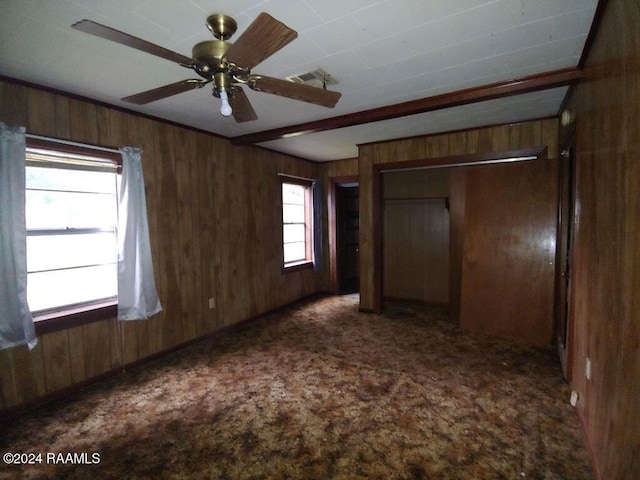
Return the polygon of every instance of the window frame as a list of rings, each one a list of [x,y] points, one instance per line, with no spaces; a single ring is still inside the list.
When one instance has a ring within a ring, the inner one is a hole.
[[[313,180],[290,176],[282,174],[279,176],[280,182],[280,197],[281,231],[282,235],[281,240],[282,256],[281,261],[283,273],[292,272],[312,268],[314,264],[314,241],[313,200]],[[305,219],[304,223],[305,227],[305,259],[298,261],[285,263],[284,258],[284,227],[285,225],[283,216],[284,212],[283,187],[286,184],[298,185],[305,188]]]
[[[100,300],[79,305],[71,305],[53,310],[46,310],[33,314],[35,331],[38,336],[95,322],[117,317],[117,298],[104,300]],[[54,139],[49,139],[27,135],[26,140],[26,149],[40,149],[53,151],[65,154],[90,156],[106,160],[116,165],[116,175],[122,174],[122,159],[120,153],[116,150],[100,146],[83,145]]]

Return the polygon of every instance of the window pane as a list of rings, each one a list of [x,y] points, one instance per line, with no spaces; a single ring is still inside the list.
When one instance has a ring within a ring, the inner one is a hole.
[[[29,164],[26,169],[26,209],[28,282],[27,295],[30,309],[35,312],[117,297],[117,245],[116,236],[117,214],[117,185],[119,178],[115,170],[97,171],[90,169],[105,168],[102,161],[92,162],[89,158],[84,165],[69,157],[39,150],[37,160],[45,161],[55,157],[55,164]],[[70,229],[100,229],[104,232],[75,232]],[[36,230],[55,230],[44,235]]]
[[[304,224],[291,224],[283,226],[283,243],[301,242],[305,242],[305,228]]]
[[[282,186],[283,190],[282,194],[283,198],[283,204],[304,204],[305,192],[305,187],[301,185],[283,183]]]
[[[306,259],[306,250],[304,242],[295,242],[293,243],[288,243],[283,245],[284,249],[284,264],[297,261],[302,261]]]
[[[69,305],[113,297],[117,296],[117,265],[107,265],[105,266],[90,267],[30,274],[28,276],[28,301],[31,311],[38,311],[63,305]]]
[[[117,262],[117,253],[116,236],[114,232],[103,232],[105,233],[32,236],[27,236],[28,266],[28,272],[111,263]]]
[[[114,196],[106,194],[100,194],[69,192],[55,192],[26,190],[26,221],[27,229],[69,228],[106,228],[113,227],[116,223],[116,209]]]
[[[283,205],[283,223],[305,223],[305,210],[304,206],[298,205]]]
[[[108,193],[112,192],[114,188],[114,173],[102,172],[97,172],[82,170],[71,170],[63,168],[51,168],[27,166],[26,171],[26,189],[33,189],[57,190],[72,191],[85,191]]]
[[[311,184],[287,183],[282,183],[283,253],[285,266],[297,264],[310,260],[309,256],[311,237],[310,239],[311,226],[308,221],[311,217],[311,206],[309,200]]]

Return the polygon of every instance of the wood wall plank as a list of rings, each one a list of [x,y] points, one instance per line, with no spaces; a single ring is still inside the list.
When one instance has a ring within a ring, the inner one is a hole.
[[[20,400],[18,396],[17,387],[15,376],[15,365],[13,357],[14,349],[6,349],[0,350],[0,373],[2,371],[0,385],[0,407],[4,409],[20,403]]]
[[[98,144],[104,146],[117,148],[124,145],[117,144],[112,141],[110,115],[111,109],[103,106],[97,106],[96,111],[96,120],[98,128]],[[70,136],[70,133],[64,137]]]
[[[71,130],[71,140],[96,145],[100,143],[100,136],[98,132],[98,128],[97,105],[88,103],[75,99],[69,99]]]
[[[193,299],[194,303],[192,307],[193,322],[192,329],[192,339],[201,336],[205,331],[203,326],[206,316],[205,307],[208,308],[207,304],[209,296],[204,293],[202,289],[202,278],[204,274],[202,266],[201,251],[202,242],[194,239],[191,249],[193,270],[192,269],[193,295]],[[198,140],[200,135],[196,133],[190,136],[190,149],[188,186],[190,187],[191,205],[191,230],[187,233],[192,236],[194,231],[200,231],[204,234],[206,234],[203,228],[199,225],[200,217],[200,210],[202,203],[199,193],[199,182],[197,177],[202,174],[200,162],[198,156]]]
[[[559,158],[559,123],[553,119],[547,119],[541,122],[541,145],[547,145],[547,158]]]
[[[509,146],[513,144],[510,140],[510,125],[498,125],[490,128],[491,136],[491,151],[504,151],[514,148]],[[527,146],[533,146],[532,144]]]
[[[70,106],[68,97],[55,96],[55,136],[58,138],[71,138],[71,129]]]
[[[29,133],[48,136],[55,136],[56,131],[55,126],[56,122],[55,97],[51,93],[39,90],[29,89],[27,98],[28,112],[28,122],[26,126]]]
[[[231,282],[236,282],[238,278],[232,278],[233,271],[229,271],[228,256],[231,252],[228,243],[230,223],[225,221],[222,211],[234,211],[234,204],[236,200],[226,187],[229,181],[235,177],[230,160],[232,148],[228,144],[220,145],[216,143],[215,153],[215,173],[212,184],[215,205],[220,207],[213,212],[214,227],[217,243],[217,247],[214,253],[215,280],[218,286],[216,300],[216,327],[220,328],[224,326],[227,318],[229,317],[228,310],[234,302],[233,294],[226,286]]]
[[[48,394],[72,385],[71,363],[69,347],[69,340],[68,331],[64,330],[52,333],[45,335],[41,338],[44,361],[44,367],[46,382],[46,390]]]
[[[196,330],[198,335],[214,330],[217,324],[217,308],[209,308],[209,298],[213,298],[216,304],[215,256],[215,247],[218,243],[215,230],[215,217],[218,213],[214,201],[215,158],[213,153],[214,143],[208,136],[200,134],[196,139],[194,157],[196,161],[193,171],[194,183],[198,186],[196,192],[198,200],[194,219],[195,227],[201,241],[197,242],[195,251],[196,263],[202,270],[197,279],[200,291],[200,297],[198,319]]]
[[[122,348],[123,364],[128,364],[136,361],[140,358],[138,345],[139,341],[138,336],[138,325],[140,321],[135,320],[131,321],[119,321],[121,324],[120,328]]]
[[[542,140],[541,137],[541,128],[542,122],[534,122],[536,123],[526,124],[521,123],[509,126],[509,147],[512,149],[517,149],[521,145],[529,145],[534,146],[541,145]]]
[[[86,356],[85,344],[83,334],[83,326],[78,326],[68,330],[69,342],[69,353],[71,372],[71,383],[78,383],[83,381],[88,378],[85,366],[85,354]],[[109,350],[110,346],[107,341],[106,349]]]
[[[421,152],[416,150],[414,158],[429,158],[437,157],[441,156],[441,142],[438,140],[441,138],[446,138],[441,136],[430,136],[425,139],[426,147],[426,157],[420,157]]]
[[[127,136],[127,131],[128,125],[126,113],[118,110],[109,109],[107,118],[105,119],[107,123],[103,125],[101,124],[103,135],[105,130],[108,132],[108,144],[119,147],[130,146],[136,146],[129,143]]]
[[[7,82],[0,80],[0,121],[11,127],[16,127],[20,126],[27,127],[28,123],[28,102],[27,98],[28,92],[27,88],[21,85]]]
[[[449,312],[451,320],[456,324],[460,324],[460,316],[462,293],[462,270],[466,208],[466,173],[468,169],[464,168],[455,168],[450,171],[449,182],[450,256],[449,289]]]
[[[374,248],[374,188],[373,167],[379,149],[374,146],[368,145],[359,147],[359,186],[360,238],[359,242],[360,254],[360,309],[364,311],[372,311],[377,307],[375,295],[375,274],[374,265],[376,252]]]
[[[84,352],[84,363],[87,379],[107,372],[111,369],[112,362],[110,349],[111,345],[109,339],[110,331],[108,322],[95,322],[82,326],[82,333]]]
[[[181,310],[180,315],[183,327],[181,340],[189,340],[196,337],[196,311],[201,299],[197,295],[195,280],[197,269],[195,262],[194,248],[195,240],[193,236],[194,227],[193,212],[194,196],[197,200],[196,193],[193,189],[191,176],[194,169],[193,160],[195,152],[191,133],[183,129],[175,129],[174,137],[175,175],[177,202],[177,236],[174,240],[174,252],[176,257]]]
[[[124,363],[124,357],[122,347],[122,322],[117,320],[115,317],[106,321],[108,325],[108,339],[111,364],[111,369],[114,370],[120,368]]]
[[[174,150],[174,133],[175,127],[169,125],[157,123],[154,130],[155,148],[156,200],[156,207],[159,214],[158,220],[159,226],[158,248],[159,254],[159,271],[163,272],[159,277],[158,287],[164,307],[163,324],[163,343],[166,348],[182,343],[182,299],[180,295],[179,274],[177,263],[177,252],[179,252],[178,205],[178,196]]]
[[[468,153],[478,153],[469,149],[468,150],[467,139],[468,131],[463,131],[461,132],[453,133],[447,135],[447,154],[452,156],[455,155],[462,155]]]
[[[13,349],[13,357],[14,365],[18,368],[15,372],[15,379],[19,402],[29,401],[32,398],[36,398],[45,394],[48,387],[46,380],[44,367],[45,367],[42,342],[40,342],[31,350],[25,345]]]

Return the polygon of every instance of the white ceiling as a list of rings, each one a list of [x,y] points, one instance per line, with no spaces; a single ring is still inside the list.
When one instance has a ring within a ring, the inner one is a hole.
[[[578,65],[593,18],[597,0],[180,0],[0,0],[0,74],[50,87],[230,137],[318,120]],[[338,84],[329,88],[343,93],[336,107],[331,109],[245,89],[259,120],[240,124],[219,114],[219,101],[211,96],[210,88],[197,89],[142,106],[120,102],[120,98],[187,78],[198,78],[192,71],[157,57],[71,29],[70,25],[85,18],[125,32],[190,57],[193,44],[213,38],[205,26],[205,18],[214,12],[233,16],[238,24],[236,39],[259,13],[265,11],[298,32],[298,38],[252,70],[252,72],[282,78],[320,68],[331,74]],[[261,146],[318,161],[357,157],[357,144],[484,125],[514,122],[557,114],[567,88],[563,87],[389,120],[266,142]]]

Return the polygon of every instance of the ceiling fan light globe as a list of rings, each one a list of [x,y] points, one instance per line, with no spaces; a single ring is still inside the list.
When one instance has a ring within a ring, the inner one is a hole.
[[[231,106],[228,100],[228,95],[226,91],[220,91],[221,107],[220,112],[223,116],[227,117],[231,115],[233,111]]]

